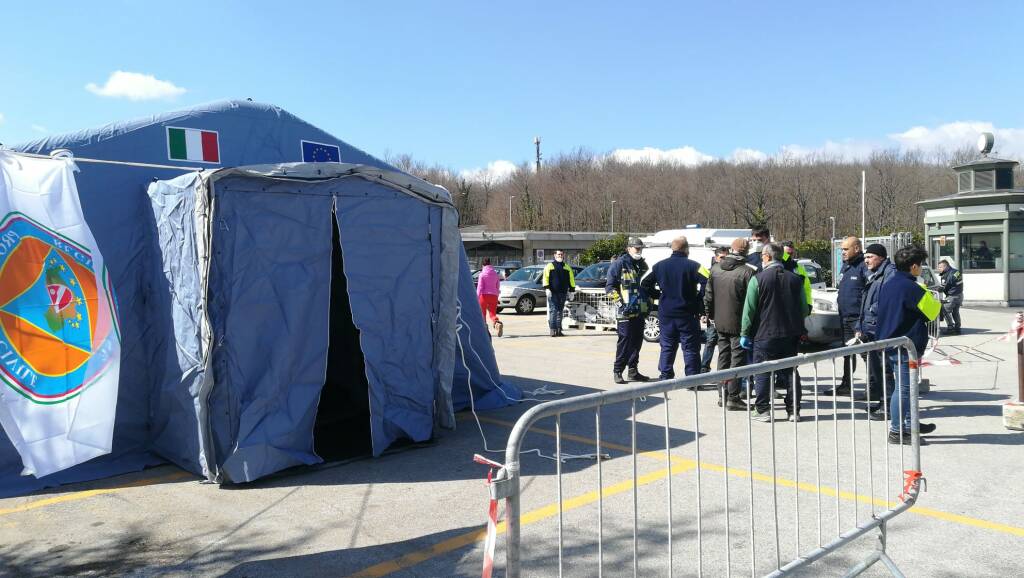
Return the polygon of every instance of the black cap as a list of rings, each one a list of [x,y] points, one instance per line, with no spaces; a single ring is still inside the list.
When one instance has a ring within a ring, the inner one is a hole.
[[[628,247],[639,248],[644,248],[645,246],[642,240],[638,237],[629,237],[627,245]]]
[[[875,243],[867,246],[866,250],[863,252],[878,256],[882,258],[887,258],[887,250],[885,246],[880,244]]]

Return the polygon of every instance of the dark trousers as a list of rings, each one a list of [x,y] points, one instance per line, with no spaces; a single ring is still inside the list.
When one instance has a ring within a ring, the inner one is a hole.
[[[643,331],[646,317],[640,316],[635,318],[621,321],[617,323],[617,338],[616,354],[613,369],[615,373],[621,373],[627,367],[634,370],[638,367],[639,354],[643,341]]]
[[[951,297],[947,297],[942,306],[942,316],[946,323],[947,328],[957,330],[961,330],[961,321],[960,310],[963,300],[963,295],[958,295]]]
[[[873,351],[868,353],[867,359],[869,376],[869,388],[868,392],[869,398],[872,403],[881,403],[883,392],[883,379],[885,387],[884,396],[890,396],[894,388],[894,379],[892,369],[889,364],[884,364],[884,369],[885,373],[883,378],[883,372],[882,352],[878,351]]]
[[[845,318],[841,319],[842,327],[842,333],[843,347],[851,339],[853,339],[856,332],[855,325],[859,319],[855,317]],[[856,356],[846,356],[844,360],[842,381],[842,385],[850,386],[852,383],[852,378],[853,374],[856,370]]]
[[[709,322],[707,327],[704,332],[704,347],[701,359],[701,371],[705,373],[710,371],[712,359],[717,346],[718,334],[715,325]]]
[[[740,335],[717,333],[718,359],[717,369],[722,370],[741,367],[747,364],[747,353],[740,345]],[[738,380],[730,379],[722,384],[727,399],[741,400],[741,388]]]
[[[772,374],[775,380],[774,386],[776,390],[784,388],[786,392],[785,404],[788,411],[798,408],[802,395],[801,387],[798,382],[792,388],[794,369],[788,369],[775,372],[758,374],[755,379],[756,407],[760,413],[769,411],[773,402],[771,387]],[[753,362],[758,363],[791,357],[798,353],[799,337],[787,337],[759,340],[754,342],[753,351]]]
[[[547,302],[548,317],[549,329],[561,331],[565,304],[567,297],[567,293],[549,292]]]
[[[659,317],[661,354],[659,364],[660,377],[664,379],[670,379],[674,377],[674,365],[677,349],[681,346],[683,354],[686,375],[693,375],[701,373],[700,348],[703,338],[703,333],[700,328],[699,320],[695,315],[686,317]]]

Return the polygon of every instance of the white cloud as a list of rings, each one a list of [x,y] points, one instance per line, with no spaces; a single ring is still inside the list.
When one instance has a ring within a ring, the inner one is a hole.
[[[749,163],[755,163],[764,161],[770,158],[768,154],[756,149],[744,148],[736,148],[727,159],[728,161],[736,164]]]
[[[117,70],[111,74],[104,85],[100,86],[90,82],[84,87],[90,92],[99,96],[117,98],[126,98],[134,101],[164,99],[172,99],[185,93],[186,89],[179,87],[168,81],[158,79],[151,75]]]
[[[665,150],[651,147],[646,147],[639,149],[617,149],[608,156],[617,161],[630,164],[641,163],[650,163],[655,164],[664,162],[676,165],[694,166],[715,160],[712,156],[706,154],[689,145],[679,148]]]
[[[923,126],[915,126],[903,132],[887,135],[890,140],[897,142],[902,149],[918,149],[926,151],[941,150],[951,150],[968,146],[973,148],[981,132],[992,132],[995,137],[995,150],[999,155],[1015,157],[1024,156],[1024,129],[1016,128],[996,128],[991,122],[973,121],[956,121],[931,128]]]
[[[0,124],[4,123],[5,117],[1,112],[0,115]]]
[[[50,132],[48,128],[44,126],[36,124],[33,124],[29,127],[34,131],[40,133],[48,133]]]
[[[487,164],[486,168],[478,168],[463,170],[459,173],[461,177],[469,181],[484,182],[500,182],[506,180],[516,171],[517,167],[514,163],[506,160],[497,160]]]

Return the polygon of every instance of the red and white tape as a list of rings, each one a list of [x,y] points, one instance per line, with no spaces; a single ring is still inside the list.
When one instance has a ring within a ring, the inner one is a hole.
[[[494,559],[494,554],[496,543],[496,532],[498,513],[498,501],[493,498],[489,500],[487,519],[487,530],[484,548],[484,553],[482,573],[482,578],[491,578],[493,569]],[[474,454],[474,462],[489,466],[486,481],[488,488],[491,484],[494,471],[501,468],[502,464],[490,460],[478,454]]]

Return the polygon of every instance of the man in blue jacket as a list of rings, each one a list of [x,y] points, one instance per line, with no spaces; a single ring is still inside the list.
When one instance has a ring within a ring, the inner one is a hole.
[[[641,254],[645,244],[638,238],[630,237],[627,244],[627,253],[612,262],[607,272],[605,292],[617,305],[616,315],[618,336],[615,360],[613,366],[613,379],[617,385],[627,383],[622,374],[627,368],[629,380],[642,382],[650,380],[638,371],[639,354],[643,341],[643,330],[650,308],[650,298],[641,286],[641,281],[649,269]]]
[[[840,271],[837,300],[842,331],[842,340],[844,345],[856,337],[856,328],[860,315],[866,281],[870,273],[866,265],[860,239],[854,236],[848,236],[842,241],[841,246],[843,264]],[[834,391],[827,391],[824,395],[851,395],[852,374],[856,371],[856,356],[846,356],[844,360],[842,381]]]
[[[864,254],[864,261],[870,272],[866,283],[855,335],[860,341],[868,342],[877,340],[878,312],[878,300],[881,289],[892,277],[896,270],[895,265],[888,259],[887,250],[882,244],[872,244],[867,247]],[[869,408],[871,420],[882,421],[888,418],[883,411],[882,396],[891,397],[895,382],[891,368],[886,364],[883,378],[882,352],[874,351],[867,355],[868,371],[868,398],[875,404]]]
[[[924,354],[928,339],[927,323],[937,318],[942,304],[923,286],[916,282],[928,254],[922,249],[914,246],[900,249],[895,256],[896,271],[890,280],[883,285],[879,293],[877,336],[879,340],[905,336],[910,338],[919,356]],[[891,415],[890,429],[888,443],[909,445],[911,441],[910,404],[909,396],[910,390],[909,357],[905,353],[901,354],[898,348],[888,348],[886,352],[886,361],[898,377],[898,386],[893,392],[889,407]],[[937,427],[933,424],[918,423],[920,434],[931,433]]]
[[[549,330],[552,337],[564,336],[562,330],[563,312],[568,295],[576,291],[573,268],[564,262],[564,251],[556,250],[554,254],[554,261],[546,265],[543,271],[542,286],[546,290]]]
[[[960,310],[963,300],[963,278],[961,272],[955,268],[949,260],[945,258],[938,263],[937,271],[940,275],[942,292],[946,296],[943,300],[943,311],[942,316],[946,323],[945,333],[949,335],[961,335],[961,323]]]
[[[686,376],[701,373],[700,346],[703,340],[699,319],[703,314],[704,291],[709,274],[708,270],[697,262],[688,258],[688,242],[686,237],[678,237],[671,242],[672,255],[654,265],[651,275],[642,281],[646,293],[659,298],[658,307],[661,353],[659,364],[660,379],[674,379],[674,363],[678,346],[682,346]]]

